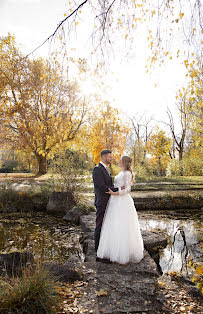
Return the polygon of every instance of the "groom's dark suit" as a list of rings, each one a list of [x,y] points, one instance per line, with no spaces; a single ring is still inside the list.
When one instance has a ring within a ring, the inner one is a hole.
[[[95,250],[96,252],[99,245],[100,234],[104,215],[105,211],[110,195],[104,192],[108,192],[109,187],[110,189],[114,191],[118,191],[118,188],[114,188],[113,185],[112,177],[101,163],[100,163],[94,168],[93,173],[93,178],[95,193],[96,218],[96,225],[94,237],[95,239]]]

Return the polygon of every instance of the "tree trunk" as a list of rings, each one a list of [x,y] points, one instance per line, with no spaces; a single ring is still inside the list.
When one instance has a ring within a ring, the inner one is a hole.
[[[159,157],[158,164],[158,176],[161,176],[161,160],[160,162],[161,158],[162,157]]]
[[[179,157],[180,169],[180,175],[183,176],[184,175],[183,162],[182,164],[183,154],[183,149],[180,149],[179,153]]]
[[[45,157],[41,155],[37,155],[38,165],[38,174],[46,174],[47,172],[47,161],[46,157]]]

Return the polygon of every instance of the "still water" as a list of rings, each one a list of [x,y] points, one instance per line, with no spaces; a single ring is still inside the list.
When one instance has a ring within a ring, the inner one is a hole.
[[[35,258],[44,261],[50,261],[56,263],[65,263],[69,257],[77,255],[82,259],[84,258],[80,241],[82,234],[81,230],[79,226],[72,226],[68,224],[59,217],[52,216],[45,213],[38,212],[36,213],[1,213],[0,220],[0,253],[6,253],[14,251],[27,249],[33,253]],[[138,211],[139,221],[142,229],[151,230],[160,230],[167,235],[168,243],[167,247],[160,252],[160,265],[163,272],[172,271],[180,271],[184,273],[188,272],[186,261],[191,257],[195,262],[202,262],[202,254],[200,246],[203,238],[202,229],[202,212],[199,210],[194,210],[190,211]]]
[[[163,273],[171,271],[177,271],[186,274],[188,273],[187,261],[191,258],[196,262],[202,262],[203,258],[202,251],[200,245],[202,243],[203,237],[202,226],[203,228],[202,217],[202,210],[194,210],[188,211],[161,211],[138,211],[139,221],[142,229],[151,230],[158,230],[163,231],[167,235],[168,243],[167,247],[160,252],[160,259],[159,263]]]
[[[0,253],[5,253],[27,249],[32,252],[36,260],[49,261],[56,263],[63,263],[67,261],[69,257],[78,255],[81,259],[83,255],[80,243],[80,239],[82,235],[80,227],[74,226],[75,227],[69,225],[59,217],[51,216],[44,213],[36,212],[38,213],[17,213],[1,214],[0,219]]]

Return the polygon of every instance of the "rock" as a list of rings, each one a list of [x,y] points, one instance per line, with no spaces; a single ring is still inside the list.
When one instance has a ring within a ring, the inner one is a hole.
[[[48,263],[43,263],[42,266],[46,269],[48,269],[51,274],[51,275],[55,277],[55,280],[58,280],[62,282],[71,282],[71,283],[77,280],[82,280],[83,277],[81,272],[74,270],[76,269],[71,269],[69,265],[64,265]]]
[[[47,212],[54,213],[63,213],[72,208],[75,204],[75,202],[73,196],[70,192],[57,192],[55,191],[51,193],[47,206]]]
[[[144,243],[145,248],[149,253],[152,256],[160,247],[165,248],[167,245],[167,237],[164,233],[151,231],[145,230],[141,230],[142,235]]]
[[[80,203],[68,211],[67,212],[63,219],[71,223],[79,225],[80,223],[80,218],[82,215],[86,215],[90,212],[96,211],[94,210],[96,209],[92,206],[89,206],[85,204]]]
[[[34,257],[32,253],[28,252],[10,252],[12,253],[4,254],[0,254],[0,275],[5,274],[9,276],[9,277],[17,275],[20,276],[22,273],[23,269],[25,269],[28,265],[33,266],[34,262]]]
[[[203,299],[203,297],[200,291],[197,287],[193,287],[189,289],[188,289],[187,293],[192,296],[195,297],[201,297],[199,298]]]
[[[79,224],[80,220],[80,216],[81,216],[85,214],[86,214],[83,209],[75,207],[73,207],[73,208],[69,210],[63,218],[65,220],[68,222],[76,224]]]
[[[83,295],[78,301],[79,310],[83,310],[85,304],[85,310],[90,313],[94,308],[94,314],[107,313],[139,313],[143,312],[152,313],[163,313],[163,309],[162,305],[164,301],[164,296],[160,293],[156,292],[157,282],[159,275],[156,264],[147,251],[144,251],[144,258],[138,263],[133,263],[131,262],[124,265],[113,263],[109,264],[95,261],[96,255],[94,247],[94,233],[96,216],[94,212],[89,214],[81,216],[80,221],[81,226],[84,233],[83,242],[83,250],[85,254],[85,259],[84,280],[88,282],[88,285]],[[98,296],[97,291],[104,291],[106,296]],[[156,240],[153,245],[157,245],[157,237]],[[147,235],[149,238],[149,233]]]
[[[67,265],[71,268],[76,267],[80,267],[82,263],[81,257],[80,259],[78,256],[70,256],[66,262],[65,264],[67,267]]]
[[[32,186],[28,183],[29,184],[25,183],[26,184],[22,183],[13,183],[12,182],[11,187],[14,191],[20,192],[24,192],[28,191],[31,187]]]

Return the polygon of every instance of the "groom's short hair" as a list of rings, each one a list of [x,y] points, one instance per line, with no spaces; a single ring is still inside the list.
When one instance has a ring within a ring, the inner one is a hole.
[[[104,155],[111,153],[112,153],[112,151],[107,149],[105,149],[101,151],[101,157]]]

